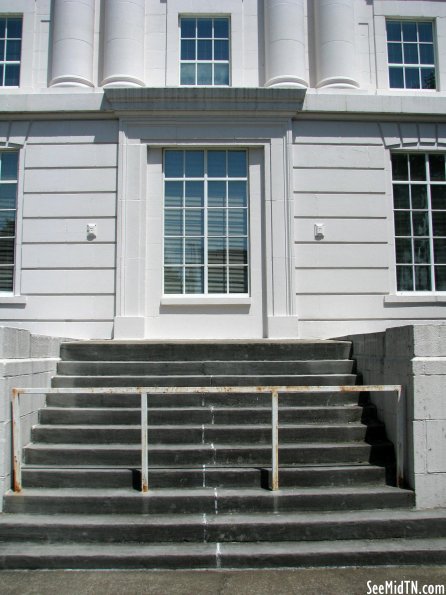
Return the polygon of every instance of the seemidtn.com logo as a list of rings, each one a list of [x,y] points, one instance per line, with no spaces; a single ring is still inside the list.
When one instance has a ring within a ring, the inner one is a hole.
[[[380,584],[373,583],[373,581],[367,581],[367,595],[445,595],[445,585],[419,584],[418,580],[402,580],[400,581],[390,580]]]

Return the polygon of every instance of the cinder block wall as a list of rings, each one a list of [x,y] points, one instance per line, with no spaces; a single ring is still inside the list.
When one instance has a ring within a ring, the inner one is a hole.
[[[353,354],[363,384],[403,384],[405,399],[402,409],[398,413],[396,399],[391,393],[371,395],[372,401],[376,404],[380,418],[384,421],[389,438],[396,444],[398,422],[403,432],[405,456],[404,467],[406,480],[415,491],[417,508],[446,507],[446,324],[441,324],[407,326],[388,329],[384,332],[349,336],[353,344]],[[405,414],[405,423],[401,426],[401,413]]]
[[[0,327],[0,511],[3,494],[10,489],[12,481],[12,427],[11,392],[14,387],[22,387],[32,388],[49,387],[51,378],[55,374],[61,342],[65,339],[46,336],[34,335],[25,330],[12,328]],[[21,412],[22,445],[29,442],[32,425],[37,423],[37,411],[44,403],[44,395],[24,395],[20,398]]]

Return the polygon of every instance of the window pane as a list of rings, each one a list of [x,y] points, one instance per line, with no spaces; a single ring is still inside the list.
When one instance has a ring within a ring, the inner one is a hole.
[[[181,37],[184,38],[195,38],[195,30],[196,20],[192,18],[185,18],[181,19]]]
[[[9,184],[0,184],[0,209],[12,209],[16,208],[16,204],[17,184],[13,183]]]
[[[247,235],[247,226],[246,209],[228,209],[228,236]]]
[[[404,79],[403,68],[393,67],[389,67],[389,82],[390,88],[404,88]]]
[[[15,238],[11,237],[12,238],[0,239],[0,264],[3,265],[14,264],[14,252]]]
[[[212,60],[213,56],[212,55],[212,41],[210,40],[199,40],[197,46],[197,56],[198,60]]]
[[[433,211],[432,215],[433,223],[433,235],[437,237],[440,236],[446,236],[446,211]]]
[[[416,211],[412,213],[413,236],[429,236],[429,226],[428,211]]]
[[[435,263],[438,264],[446,264],[446,239],[435,239],[434,242],[434,249]]]
[[[405,76],[406,82],[405,87],[409,89],[420,89],[420,74],[418,68],[405,68]]]
[[[212,85],[212,64],[205,64],[197,63],[197,85]]]
[[[423,154],[409,154],[410,172],[410,177],[412,181],[422,181],[426,180],[426,176],[425,157]]]
[[[183,211],[180,209],[165,209],[165,236],[183,236]]]
[[[436,89],[436,80],[435,69],[431,68],[422,68],[421,71],[421,85],[423,89]]]
[[[446,291],[446,267],[442,266],[438,267],[435,267],[435,274],[436,290],[439,291]]]
[[[388,41],[401,41],[401,23],[398,21],[387,21],[386,25],[387,33],[387,37]]]
[[[21,41],[19,40],[8,40],[7,44],[6,45],[6,58],[7,60],[16,61],[20,61],[21,51]]]
[[[208,234],[211,236],[222,236],[226,235],[226,210],[222,209],[209,209],[208,214]]]
[[[247,238],[229,238],[229,264],[247,264],[248,261],[247,256]]]
[[[208,177],[226,177],[226,151],[208,151]]]
[[[413,291],[413,271],[412,267],[408,266],[397,266],[397,291]]]
[[[396,238],[396,260],[398,264],[409,264],[413,262],[412,255],[412,243],[411,239],[407,238]]]
[[[204,207],[204,182],[196,181],[186,181],[185,198],[185,207]]]
[[[227,290],[226,285],[226,267],[213,267],[215,266],[209,268],[208,273],[208,293],[226,293]]]
[[[392,176],[394,181],[402,180],[404,181],[408,180],[408,164],[407,155],[403,154],[392,154]]]
[[[432,23],[428,22],[419,22],[418,25],[418,29],[419,41],[422,42],[432,42],[433,40],[433,27]]]
[[[196,64],[181,64],[181,77],[180,79],[181,85],[196,85],[195,72]]]
[[[202,236],[204,232],[204,211],[201,209],[189,209],[185,211],[185,236]]]
[[[199,238],[195,238],[191,239],[190,238],[185,240],[185,264],[204,264],[204,244],[203,239]]]
[[[420,63],[423,64],[434,64],[434,54],[433,45],[431,44],[420,44]]]
[[[185,151],[185,173],[186,177],[204,177],[204,151]]]
[[[5,68],[5,86],[19,86],[20,78],[20,64],[6,64],[4,68]]]
[[[228,175],[231,177],[246,177],[247,173],[247,156],[246,151],[228,151]]]
[[[395,214],[395,236],[410,236],[411,234],[410,211],[396,211]]]
[[[229,267],[229,293],[245,293],[248,291],[247,272],[246,267]]]
[[[418,54],[418,48],[417,44],[404,44],[404,60],[406,64],[417,64],[419,63]]]
[[[427,209],[427,186],[423,185],[411,185],[412,207],[414,209]]]
[[[422,291],[431,290],[431,271],[430,267],[416,266],[415,269],[415,291]]]
[[[415,263],[430,264],[431,260],[430,255],[430,243],[428,239],[414,239],[414,249]]]
[[[6,27],[6,18],[2,17],[0,17],[0,37],[5,37]]]
[[[222,207],[226,206],[226,182],[220,181],[209,181],[208,184],[208,206],[213,207]]]
[[[185,268],[185,292],[188,294],[202,294],[204,291],[204,271],[203,267],[195,267],[191,268]]]
[[[181,43],[181,59],[184,60],[195,60],[196,56],[196,47],[195,40],[182,40]]]
[[[220,64],[216,63],[218,64],[214,64],[214,85],[229,85],[229,65],[225,63],[226,64]]]
[[[5,292],[13,292],[13,268],[0,267],[0,291]]]
[[[165,181],[165,207],[183,207],[183,182],[171,182]]]
[[[417,41],[417,26],[416,22],[403,22],[402,25],[403,41]]]
[[[164,246],[164,260],[165,264],[183,264],[183,240],[180,238],[166,238]]]
[[[429,155],[429,163],[430,179],[434,181],[445,181],[445,156],[440,154],[441,155]]]
[[[409,190],[409,186],[407,185],[393,184],[394,206],[395,209],[410,209]]]
[[[389,63],[395,63],[400,64],[403,62],[402,57],[402,48],[401,44],[397,43],[389,43],[388,46],[388,59]]]
[[[0,40],[0,60],[4,60],[5,56],[5,40]]]
[[[226,264],[226,238],[211,238],[208,242],[208,264]]]
[[[228,60],[229,58],[229,42],[226,40],[215,40],[214,43],[214,59],[217,60]]]
[[[165,153],[165,177],[183,177],[184,170],[183,161],[184,151],[167,150]]]
[[[214,19],[214,37],[217,38],[228,38],[229,36],[229,20],[227,19]]]
[[[17,176],[18,152],[5,152],[1,154],[1,161],[0,165],[1,169],[0,178],[2,180],[16,180]]]
[[[22,36],[22,19],[20,18],[8,18],[7,23],[7,34],[8,38],[21,38]]]
[[[247,195],[246,182],[238,181],[228,181],[228,206],[239,207],[245,207],[247,204]]]
[[[164,294],[183,294],[183,267],[166,267],[164,275]]]
[[[212,38],[212,19],[207,19],[200,18],[198,19],[197,20],[197,37],[200,38]]]
[[[433,209],[446,209],[446,186],[442,185],[431,185],[431,200]]]

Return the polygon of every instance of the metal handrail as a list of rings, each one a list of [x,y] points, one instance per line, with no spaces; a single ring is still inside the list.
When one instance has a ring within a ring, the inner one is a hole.
[[[279,394],[284,393],[327,393],[394,392],[397,397],[396,459],[396,482],[398,486],[402,486],[404,479],[404,459],[405,455],[404,438],[405,410],[403,403],[403,387],[399,385],[343,385],[339,386],[235,386],[213,387],[209,386],[191,387],[106,387],[86,388],[82,387],[72,388],[13,388],[12,393],[13,435],[13,467],[14,473],[13,488],[15,492],[20,492],[22,488],[22,459],[20,409],[20,394],[73,394],[77,393],[92,394],[139,394],[141,398],[141,490],[144,494],[149,492],[148,453],[147,443],[148,439],[148,410],[147,405],[148,395],[163,394],[206,394],[232,394],[236,393],[261,394],[271,394],[272,444],[272,473],[271,490],[279,490]]]

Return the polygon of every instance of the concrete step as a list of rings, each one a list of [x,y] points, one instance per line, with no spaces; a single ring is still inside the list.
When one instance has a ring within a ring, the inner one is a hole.
[[[148,444],[184,444],[239,443],[248,445],[253,444],[271,444],[271,424],[247,425],[240,426],[228,425],[148,425]],[[32,443],[83,444],[137,444],[141,442],[141,430],[139,426],[119,425],[58,425],[40,425],[32,428]],[[358,423],[344,424],[288,424],[279,426],[279,438],[282,443],[301,442],[367,441],[368,443],[386,438],[383,424],[377,423],[366,425]]]
[[[150,488],[182,488],[221,487],[231,488],[258,487],[268,488],[271,483],[269,467],[220,467],[203,465],[200,469],[182,468],[170,468],[149,467]],[[115,488],[134,487],[139,490],[140,482],[140,474],[139,469],[118,468],[114,467],[107,468],[83,467],[79,468],[41,467],[28,466],[22,468],[23,484],[25,488],[80,488],[84,487],[95,488]],[[340,466],[330,465],[322,466],[280,467],[280,486],[285,487],[345,486],[385,484],[385,468],[366,463]]]
[[[57,388],[98,387],[132,387],[136,386],[147,387],[161,387],[165,386],[178,387],[184,387],[188,386],[195,387],[250,386],[327,386],[354,385],[356,381],[356,375],[352,374],[301,375],[297,374],[277,375],[246,375],[226,375],[222,374],[209,376],[200,375],[196,376],[192,375],[151,376],[147,375],[141,376],[128,375],[114,376],[89,376],[75,375],[55,376],[52,380],[52,387]]]
[[[82,544],[40,544],[17,542],[0,546],[0,569],[9,569],[179,569],[270,568],[379,565],[428,564],[442,564],[446,562],[446,538],[430,539],[396,539],[371,541],[367,539],[334,542],[328,541],[313,542],[196,544],[192,543],[148,545],[132,544]]]
[[[4,499],[4,512],[9,513],[40,514],[171,514],[198,513],[202,514],[260,512],[267,514],[291,511],[327,511],[360,510],[412,507],[414,503],[414,495],[412,491],[386,486],[370,486],[336,487],[330,488],[325,486],[318,488],[283,488],[275,492],[259,488],[233,489],[219,488],[185,489],[157,489],[144,494],[132,489],[44,489],[30,488],[18,493],[7,493]]]
[[[271,394],[232,393],[216,394],[208,393],[192,394],[182,393],[167,393],[162,395],[156,394],[148,394],[148,407],[212,407],[242,407],[271,406]],[[75,393],[48,394],[46,398],[47,405],[51,407],[79,407],[83,408],[90,407],[96,408],[103,407],[109,407],[140,408],[140,395],[124,394],[91,394],[79,392]],[[280,406],[334,406],[366,404],[367,396],[361,393],[340,393],[336,392],[320,393],[304,392],[306,393],[280,393]]]
[[[265,466],[271,463],[271,445],[213,444],[193,444],[171,445],[150,445],[148,453],[150,463],[154,465],[172,466],[221,465]],[[139,445],[119,444],[34,444],[24,447],[23,455],[25,463],[37,465],[113,465],[140,466],[141,450]],[[279,460],[282,465],[316,464],[353,464],[359,462],[379,462],[392,455],[394,446],[389,442],[384,441],[371,445],[360,442],[354,443],[296,443],[281,444],[279,448]]]
[[[351,351],[351,342],[343,341],[264,340],[193,341],[114,341],[81,341],[62,343],[61,348],[61,358],[65,361],[100,361],[194,361],[227,360],[231,361],[298,360],[340,360],[349,359]]]
[[[213,408],[195,407],[168,407],[162,408],[152,407],[148,413],[148,421],[150,425],[167,424],[244,424],[248,422],[252,424],[264,424],[271,423],[271,406],[254,408],[248,407],[218,407]],[[78,408],[67,408],[47,407],[39,411],[39,422],[44,425],[56,424],[65,425],[84,425],[88,424],[121,425],[129,425],[140,424],[141,417],[140,410],[135,408]],[[283,407],[279,408],[279,423],[350,423],[366,420],[374,414],[375,409],[355,406],[307,407]]]
[[[80,544],[89,543],[180,543],[185,541],[194,543],[263,542],[303,542],[335,540],[374,539],[395,539],[442,538],[446,533],[446,510],[421,511],[393,509],[389,511],[376,510],[329,512],[288,512],[265,516],[261,513],[229,514],[144,515],[60,515],[56,518],[52,515],[4,515],[0,517],[0,542],[21,542],[58,543],[75,542]]]

